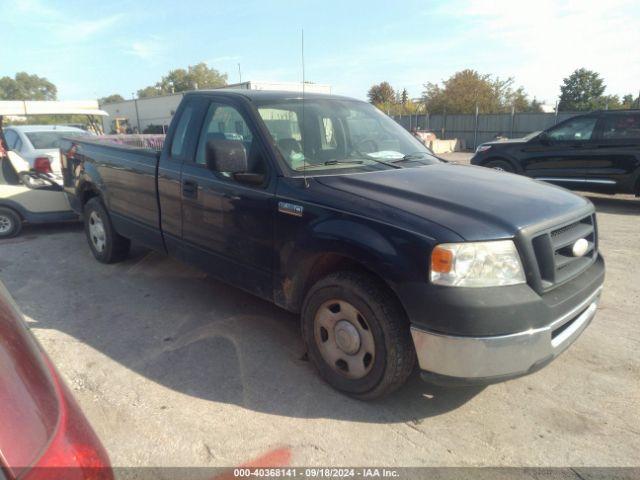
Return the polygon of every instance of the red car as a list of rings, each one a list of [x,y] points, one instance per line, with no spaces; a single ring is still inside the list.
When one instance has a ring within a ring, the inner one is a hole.
[[[0,282],[0,480],[45,480],[54,479],[77,480],[113,480],[113,474],[107,453],[48,357],[22,320],[21,314],[4,286]]]

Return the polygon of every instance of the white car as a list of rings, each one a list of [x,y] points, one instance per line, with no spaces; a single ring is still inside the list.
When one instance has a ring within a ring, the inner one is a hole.
[[[30,168],[38,172],[52,174],[56,177],[61,176],[61,170],[59,146],[59,142],[63,137],[92,135],[88,132],[75,127],[56,125],[31,125],[17,126],[13,125],[4,127],[4,136],[9,149],[16,153],[29,164]]]
[[[54,180],[50,174],[37,173],[30,170],[26,162],[10,150],[7,157],[0,158],[0,240],[18,235],[24,222],[32,224],[54,223],[72,221],[77,221],[78,217],[72,210],[62,187]]]

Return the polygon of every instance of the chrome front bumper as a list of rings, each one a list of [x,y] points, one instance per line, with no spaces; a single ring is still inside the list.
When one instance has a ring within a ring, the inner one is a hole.
[[[449,336],[412,327],[411,331],[420,367],[423,371],[437,376],[465,380],[497,380],[526,374],[549,362],[572,344],[590,323],[594,316],[600,299],[602,286],[588,298],[575,308],[545,327],[501,336],[477,337]]]

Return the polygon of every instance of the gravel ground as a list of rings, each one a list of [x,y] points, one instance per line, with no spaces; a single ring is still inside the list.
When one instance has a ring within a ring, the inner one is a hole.
[[[242,292],[219,283],[178,262],[136,247],[129,261],[113,266],[101,265],[92,259],[80,226],[27,227],[20,238],[0,241],[0,277],[24,312],[31,328],[68,382],[105,445],[115,466],[233,466],[278,447],[290,448],[292,464],[323,466],[370,465],[409,466],[637,466],[640,447],[640,370],[638,314],[640,302],[640,200],[627,196],[608,197],[588,194],[598,209],[601,249],[608,263],[604,299],[594,322],[568,351],[541,371],[530,376],[485,388],[444,389],[426,384],[415,377],[398,393],[381,401],[366,403],[347,398],[324,384],[304,357],[296,317]],[[469,154],[453,154],[448,157],[465,162]]]

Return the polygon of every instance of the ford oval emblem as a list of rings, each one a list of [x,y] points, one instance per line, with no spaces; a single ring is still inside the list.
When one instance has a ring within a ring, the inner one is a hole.
[[[580,257],[584,256],[587,252],[589,247],[589,244],[587,240],[583,238],[580,238],[573,244],[572,249],[572,253],[574,257]]]

